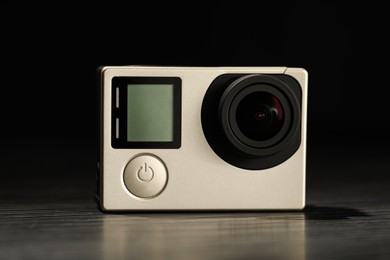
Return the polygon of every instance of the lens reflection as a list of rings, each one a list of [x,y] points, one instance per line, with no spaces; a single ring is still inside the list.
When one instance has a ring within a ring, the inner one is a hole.
[[[267,140],[275,136],[282,128],[284,121],[284,110],[279,100],[271,94],[267,92],[254,92],[249,94],[241,100],[237,108],[236,117],[237,124],[241,132],[248,138],[257,141],[262,141]]]

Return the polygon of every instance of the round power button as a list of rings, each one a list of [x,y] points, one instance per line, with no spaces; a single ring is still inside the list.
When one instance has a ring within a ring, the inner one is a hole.
[[[133,194],[138,197],[145,198],[150,198],[158,196],[164,189],[166,185],[168,177],[168,173],[165,165],[162,160],[155,156],[150,154],[143,154],[135,157],[129,161],[124,170],[124,181],[125,185],[129,191]]]

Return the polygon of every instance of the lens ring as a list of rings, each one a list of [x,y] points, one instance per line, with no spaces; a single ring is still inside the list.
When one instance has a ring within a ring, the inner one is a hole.
[[[222,94],[219,105],[219,118],[221,126],[229,142],[237,149],[247,155],[252,156],[266,156],[277,153],[286,147],[291,142],[298,132],[300,121],[300,106],[296,97],[285,83],[276,79],[276,78],[257,74],[259,75],[249,75],[238,78],[229,85]],[[279,133],[270,139],[262,141],[258,141],[248,138],[242,133],[237,124],[236,117],[237,107],[241,100],[249,94],[258,91],[267,92],[279,99],[283,107],[285,115],[285,121]]]

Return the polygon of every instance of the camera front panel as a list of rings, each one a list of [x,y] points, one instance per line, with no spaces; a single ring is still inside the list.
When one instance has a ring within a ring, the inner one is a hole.
[[[305,163],[307,74],[303,69],[279,67],[218,67],[214,68],[125,66],[121,67],[105,67],[100,70],[101,83],[100,164],[100,207],[106,211],[135,210],[237,210],[300,209],[304,207],[305,195]],[[266,82],[271,78],[276,82]]]

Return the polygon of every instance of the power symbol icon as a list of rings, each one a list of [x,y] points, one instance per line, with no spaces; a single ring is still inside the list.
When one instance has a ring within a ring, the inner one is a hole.
[[[144,182],[148,182],[152,180],[154,176],[154,172],[152,167],[148,166],[147,163],[144,163],[140,168],[137,173],[138,178],[139,180]]]

